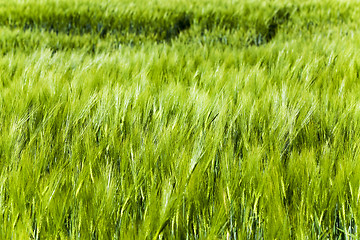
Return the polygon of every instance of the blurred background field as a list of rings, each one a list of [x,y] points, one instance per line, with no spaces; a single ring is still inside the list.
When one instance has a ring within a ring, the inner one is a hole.
[[[360,134],[360,51],[360,14],[357,1],[142,1],[9,1],[0,3],[0,239],[314,239],[357,239],[359,222],[360,172],[359,152]]]

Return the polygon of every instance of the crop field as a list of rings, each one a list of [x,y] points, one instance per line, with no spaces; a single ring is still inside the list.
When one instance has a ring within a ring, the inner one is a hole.
[[[0,4],[0,239],[297,239],[360,239],[360,1],[298,0],[291,1],[279,0],[199,0],[121,0],[2,0]]]

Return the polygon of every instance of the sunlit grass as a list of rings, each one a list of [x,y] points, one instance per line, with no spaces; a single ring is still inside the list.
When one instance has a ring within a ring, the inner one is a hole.
[[[34,2],[10,1],[0,5],[0,134],[0,239],[12,239],[218,239],[358,239],[360,182],[359,172],[360,116],[359,89],[360,54],[357,50],[360,46],[356,2],[295,2],[290,4],[283,1],[234,3],[238,8],[231,8],[230,2],[187,2],[189,7],[175,1],[162,5],[147,5],[109,2],[100,4],[96,1],[77,1],[73,9],[67,1],[46,1]],[[74,13],[85,19],[92,17],[89,25],[72,22]],[[185,16],[190,16],[190,27],[174,27]],[[137,25],[135,30],[131,28],[127,19],[129,15]],[[58,26],[51,26],[51,16],[57,16]],[[99,20],[109,21],[98,28]],[[106,24],[106,34],[101,33]],[[21,15],[22,8],[29,8]]]

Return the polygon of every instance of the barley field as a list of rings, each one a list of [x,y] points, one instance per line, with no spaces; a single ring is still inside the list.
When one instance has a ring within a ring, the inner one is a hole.
[[[359,239],[360,205],[360,2],[330,0],[264,0],[152,0],[148,1],[138,0],[5,0],[0,2],[0,239],[273,239]]]

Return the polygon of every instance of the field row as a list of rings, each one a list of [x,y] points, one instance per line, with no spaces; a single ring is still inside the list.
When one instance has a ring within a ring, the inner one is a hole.
[[[165,5],[161,7],[156,5],[151,7],[139,4],[122,4],[109,2],[105,4],[78,2],[73,7],[70,2],[64,1],[60,2],[45,1],[41,2],[19,3],[12,2],[0,4],[0,24],[4,32],[3,37],[8,44],[17,46],[16,40],[12,39],[12,35],[28,38],[29,32],[37,36],[40,32],[53,40],[59,41],[58,48],[68,48],[85,43],[94,48],[101,39],[108,39],[112,46],[122,44],[137,44],[149,41],[160,43],[173,41],[179,39],[185,43],[191,41],[217,42],[229,45],[242,46],[261,45],[269,42],[279,34],[297,37],[301,37],[318,32],[326,32],[330,29],[340,29],[342,33],[349,33],[356,30],[359,23],[358,10],[352,2],[346,4],[342,3],[331,2],[327,5],[316,3],[295,3],[291,4],[267,3],[247,3],[231,5],[221,4],[216,8],[202,4],[194,4],[191,9],[182,4]],[[34,47],[30,39],[29,46],[26,40],[17,45],[25,44],[30,48]],[[69,40],[66,36],[74,37]]]

